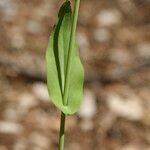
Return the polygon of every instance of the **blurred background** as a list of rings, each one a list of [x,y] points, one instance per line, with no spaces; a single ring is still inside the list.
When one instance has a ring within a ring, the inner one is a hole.
[[[78,23],[77,39],[80,49],[81,58],[85,69],[85,82],[83,102],[79,112],[75,115],[68,117],[66,127],[66,150],[150,150],[150,0],[81,0],[81,4]],[[0,150],[57,150],[58,144],[59,128],[60,112],[52,103],[48,96],[46,84],[45,53],[50,33],[55,22],[58,10],[63,1],[61,0],[0,0]]]

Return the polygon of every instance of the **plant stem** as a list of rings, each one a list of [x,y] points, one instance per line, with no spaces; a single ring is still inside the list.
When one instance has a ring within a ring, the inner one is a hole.
[[[65,130],[65,119],[66,117],[64,113],[62,111],[61,114],[61,118],[60,127],[60,131],[59,144],[59,150],[64,150],[64,144]]]
[[[80,3],[80,0],[75,0],[74,9],[72,21],[71,32],[69,46],[69,48],[67,62],[67,66],[65,76],[66,74],[65,79],[65,83],[64,90],[63,101],[64,105],[67,105],[68,101],[68,97],[69,83],[70,77],[69,75],[70,73],[72,54],[74,43],[76,30],[78,15]],[[64,146],[65,130],[65,121],[66,115],[62,112],[61,111],[61,116],[60,129],[59,150],[64,150]],[[69,0],[65,0],[67,1]]]
[[[73,48],[75,43],[74,44],[75,38],[76,30],[78,15],[80,3],[80,0],[75,0],[74,9],[72,21],[71,32],[70,37],[69,48],[68,52],[67,65],[65,76],[65,82],[64,91],[64,95],[63,100],[64,98],[64,104],[67,105],[68,101],[68,97],[69,85],[70,75],[69,77],[70,73],[71,63]]]

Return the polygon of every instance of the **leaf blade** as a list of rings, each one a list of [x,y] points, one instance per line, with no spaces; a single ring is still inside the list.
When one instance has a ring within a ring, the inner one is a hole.
[[[49,94],[51,97],[53,102],[60,110],[66,114],[72,114],[76,112],[79,108],[81,102],[83,90],[84,72],[79,56],[78,51],[78,49],[75,41],[74,40],[74,45],[72,50],[73,52],[71,58],[71,68],[69,74],[69,79],[70,77],[69,83],[67,99],[68,97],[68,102],[65,106],[63,97],[64,95],[64,91],[66,80],[65,82],[66,76],[66,71],[67,65],[68,53],[70,38],[71,31],[72,15],[71,9],[70,2],[65,2],[60,9],[58,16],[59,17],[58,22],[55,28],[50,37],[49,43],[46,54],[47,70],[47,81]]]

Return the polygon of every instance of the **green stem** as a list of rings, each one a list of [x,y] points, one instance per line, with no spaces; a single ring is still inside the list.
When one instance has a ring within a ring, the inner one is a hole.
[[[74,9],[72,21],[71,32],[69,46],[69,48],[67,62],[67,66],[65,76],[66,74],[65,80],[64,93],[63,97],[64,103],[64,105],[67,105],[68,101],[68,97],[69,83],[70,77],[69,75],[70,73],[72,54],[74,43],[76,31],[77,22],[79,9],[80,4],[80,0],[75,0]],[[60,129],[59,150],[64,150],[64,146],[65,130],[65,121],[66,115],[62,112],[61,111],[61,116]],[[69,0],[65,0],[67,1]]]
[[[68,102],[68,98],[69,84],[70,77],[69,74],[70,76],[70,72],[71,64],[72,54],[74,43],[76,31],[77,22],[79,9],[80,4],[80,0],[75,0],[74,9],[72,21],[71,32],[69,46],[69,48],[67,62],[67,66],[65,76],[66,74],[65,79],[64,94],[63,100],[64,98],[64,103],[66,106]]]
[[[64,113],[62,111],[61,114],[61,118],[60,127],[60,131],[59,144],[59,150],[64,150],[64,144],[65,130],[65,119],[66,117]]]

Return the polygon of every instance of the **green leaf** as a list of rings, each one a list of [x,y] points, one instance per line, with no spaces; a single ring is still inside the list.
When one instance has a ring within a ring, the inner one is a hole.
[[[73,38],[74,40],[74,44],[71,55],[69,55],[69,44],[71,40],[71,28],[73,15],[72,14],[70,2],[68,1],[63,4],[58,14],[58,20],[53,32],[51,34],[46,54],[47,70],[47,81],[49,94],[52,99],[53,102],[63,113],[68,114],[72,114],[78,111],[81,102],[83,91],[84,72],[83,67],[80,60],[78,46],[77,46],[75,41],[75,37]],[[66,72],[68,65],[68,56],[72,57],[71,58],[69,74],[67,76]],[[64,89],[67,89],[66,94],[67,92],[67,100],[65,103],[64,96]],[[67,88],[64,86],[67,86],[66,83],[68,79],[68,83],[69,83]]]

